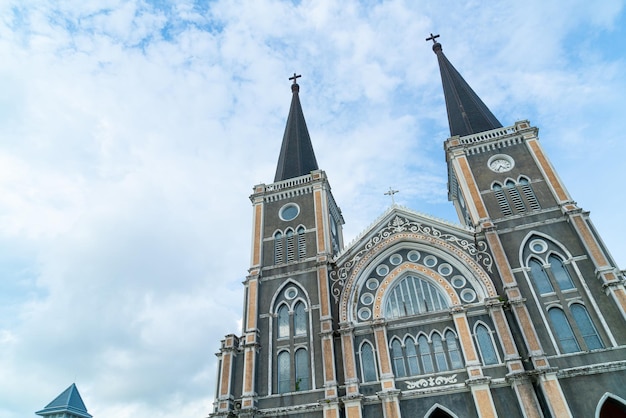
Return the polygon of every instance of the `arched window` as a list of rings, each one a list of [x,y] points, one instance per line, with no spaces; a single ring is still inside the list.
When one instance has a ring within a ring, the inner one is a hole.
[[[300,302],[296,302],[294,309],[294,328],[295,332],[294,333],[296,336],[305,335],[307,334],[307,316],[304,303]]]
[[[553,254],[548,257],[548,261],[550,264],[550,268],[554,275],[558,285],[561,290],[565,290],[574,288],[574,285],[569,274],[566,269],[561,259]]]
[[[463,362],[461,357],[460,350],[456,339],[456,335],[452,331],[448,330],[445,334],[446,343],[448,350],[449,355],[452,369],[458,369],[463,367]]]
[[[423,373],[430,373],[434,372],[434,367],[432,357],[430,350],[430,346],[427,338],[422,334],[418,339],[418,348],[420,356],[421,364],[422,362]]]
[[[274,264],[279,264],[283,262],[284,261],[283,248],[283,244],[282,233],[280,232],[276,232],[274,236]]]
[[[548,313],[563,353],[571,353],[580,351],[580,348],[569,323],[563,311],[558,308],[549,308]]]
[[[388,293],[385,310],[386,319],[393,319],[409,315],[442,310],[448,308],[448,304],[447,299],[437,286],[426,280],[419,277],[409,275],[400,280]]]
[[[588,350],[604,348],[604,346],[599,336],[595,327],[592,322],[587,310],[583,305],[576,303],[571,305],[570,309],[573,317],[586,345]]]
[[[286,234],[287,252],[287,262],[294,261],[295,257],[294,242],[294,233],[292,229],[288,229],[285,234]]]
[[[520,187],[524,196],[532,209],[537,210],[541,208],[537,199],[533,191],[529,181],[527,178],[522,176],[519,180]]]
[[[494,183],[492,187],[494,194],[499,205],[501,211],[504,216],[511,215],[512,213],[509,203],[503,191],[502,186],[498,183]]]
[[[442,338],[438,333],[434,333],[431,338],[433,346],[433,349],[438,371],[447,371],[448,367],[446,355],[443,345]]]
[[[373,349],[372,345],[368,342],[364,342],[361,347],[361,372],[364,383],[365,382],[377,381],[377,374],[375,358]]]
[[[290,355],[288,351],[282,351],[277,355],[278,377],[278,393],[285,393],[290,392],[291,388],[290,379],[291,370],[290,369]]]
[[[406,377],[406,371],[404,363],[404,358],[400,341],[396,339],[394,339],[391,346],[392,356],[392,361],[394,369],[394,373],[396,377]]]
[[[297,236],[298,254],[298,258],[303,260],[306,256],[306,246],[305,235],[305,231],[304,227],[299,227],[297,230]]]
[[[490,332],[488,328],[482,324],[478,324],[475,329],[476,338],[483,363],[485,365],[497,364],[498,362],[497,352],[496,352]]]
[[[545,294],[555,292],[551,284],[547,274],[542,265],[539,261],[533,258],[529,262],[531,273],[531,278],[533,282],[539,291],[540,294]]]
[[[516,187],[515,182],[511,180],[507,180],[505,184],[512,201],[515,208],[518,213],[525,212],[526,208],[522,199]]]
[[[412,375],[416,375],[420,374],[415,342],[411,337],[407,337],[404,341],[407,362],[408,366],[409,374]]]
[[[282,305],[278,311],[277,320],[278,338],[287,337],[290,335],[289,313],[289,309],[286,305]]]
[[[298,391],[309,390],[309,364],[307,350],[302,348],[296,350],[295,355],[295,390]]]

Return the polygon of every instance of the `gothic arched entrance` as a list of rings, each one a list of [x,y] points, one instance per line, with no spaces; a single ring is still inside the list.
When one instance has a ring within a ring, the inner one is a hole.
[[[597,416],[599,418],[626,418],[626,404],[619,398],[614,397],[609,394],[605,394],[603,398],[600,402],[599,409]]]
[[[454,418],[450,414],[440,408],[436,408],[435,410],[431,412],[428,416],[428,418]]]

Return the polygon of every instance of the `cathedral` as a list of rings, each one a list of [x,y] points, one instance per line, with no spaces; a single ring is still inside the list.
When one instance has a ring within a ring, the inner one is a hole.
[[[343,217],[324,171],[318,167],[300,101],[296,74],[291,80],[292,99],[273,183],[253,186],[251,263],[244,284],[242,333],[225,335],[219,350],[215,399],[210,417],[374,418],[383,417],[455,418],[626,417],[626,291],[623,277],[592,223],[587,212],[576,205],[539,142],[538,129],[525,119],[504,127],[444,55],[441,43],[431,34],[432,47],[439,64],[450,132],[443,144],[448,171],[448,193],[461,223],[449,223],[394,204],[348,246],[342,236]]]

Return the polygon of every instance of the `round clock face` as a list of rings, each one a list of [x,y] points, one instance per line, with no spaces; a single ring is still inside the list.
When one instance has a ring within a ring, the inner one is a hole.
[[[499,173],[506,172],[512,169],[514,164],[512,160],[507,156],[502,155],[498,156],[495,156],[491,158],[488,164],[489,168],[493,171]]]

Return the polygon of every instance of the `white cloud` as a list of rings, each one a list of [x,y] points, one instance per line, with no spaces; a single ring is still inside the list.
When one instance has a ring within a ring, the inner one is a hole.
[[[0,6],[0,92],[0,303],[1,418],[21,417],[41,408],[75,379],[93,416],[144,417],[203,416],[210,409],[216,365],[214,354],[224,333],[239,333],[243,281],[249,262],[250,206],[247,198],[254,184],[272,181],[290,99],[288,75],[301,71],[301,98],[320,167],[328,172],[335,197],[346,216],[347,242],[386,209],[390,199],[382,194],[391,186],[399,188],[398,203],[454,220],[454,211],[446,200],[446,171],[441,142],[445,139],[447,125],[436,59],[425,39],[430,32],[440,33],[445,53],[505,125],[526,117],[541,128],[542,142],[575,199],[588,210],[622,267],[626,261],[620,206],[624,206],[624,194],[615,193],[615,178],[622,178],[620,157],[626,146],[620,139],[626,75],[623,42],[618,35],[624,22],[623,2],[577,3],[575,8],[564,2],[503,2],[487,8],[478,2],[420,5],[411,2],[255,1],[168,4],[145,1],[64,2],[6,2]]]

